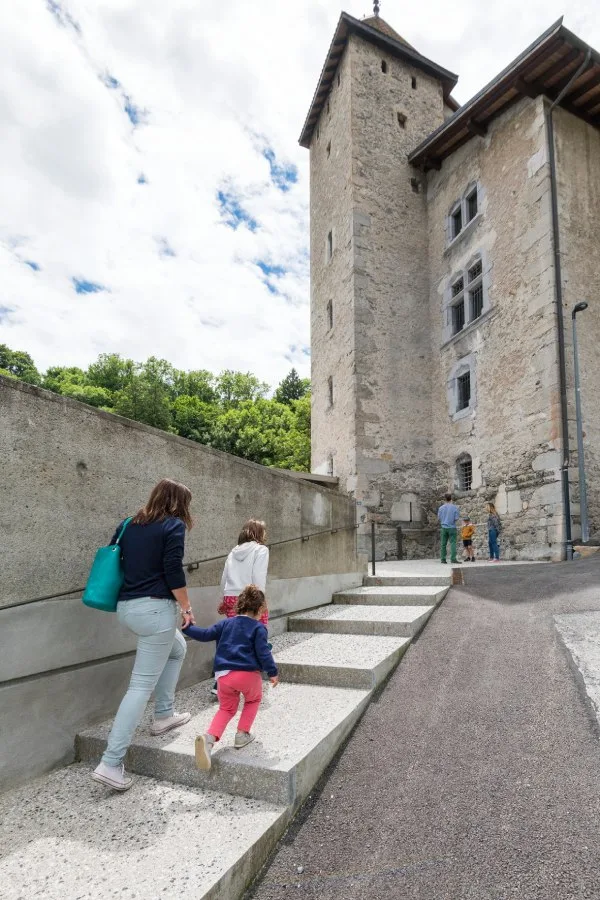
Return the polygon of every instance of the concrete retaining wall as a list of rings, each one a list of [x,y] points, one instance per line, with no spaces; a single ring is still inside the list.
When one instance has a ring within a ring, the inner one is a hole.
[[[113,713],[126,687],[131,668],[134,642],[113,616],[86,609],[79,599],[95,549],[108,541],[118,521],[141,507],[155,481],[167,476],[183,481],[192,489],[195,524],[186,541],[186,563],[226,553],[236,541],[241,523],[251,515],[266,519],[271,542],[312,535],[307,539],[272,547],[268,591],[273,634],[285,629],[287,614],[329,601],[332,592],[359,582],[364,567],[356,555],[353,502],[335,492],[253,464],[0,376],[0,544],[3,554],[0,594],[0,787],[6,787],[72,759],[74,732]],[[201,565],[187,577],[198,624],[215,622],[223,558]],[[191,642],[180,682],[187,685],[210,674],[211,647]]]

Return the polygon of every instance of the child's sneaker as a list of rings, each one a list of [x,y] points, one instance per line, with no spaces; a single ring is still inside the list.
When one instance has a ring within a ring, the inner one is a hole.
[[[241,731],[237,731],[234,742],[234,747],[239,750],[255,740],[255,738],[253,734]]]
[[[210,690],[211,699],[214,703],[214,701],[218,701],[218,687],[217,682],[216,680]]]
[[[214,735],[205,734],[203,735],[198,735],[195,740],[195,758],[197,767],[202,770],[211,770],[211,754],[215,741]]]

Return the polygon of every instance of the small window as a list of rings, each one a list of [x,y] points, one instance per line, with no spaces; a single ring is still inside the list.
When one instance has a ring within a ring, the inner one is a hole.
[[[327,314],[328,330],[333,330],[333,301],[330,299],[327,304]]]
[[[462,214],[462,207],[460,204],[457,209],[451,214],[451,235],[452,239],[456,238],[460,233],[462,229],[463,225]]]
[[[464,285],[464,278],[460,277],[452,284],[451,291],[452,300],[451,311],[451,317],[452,335],[456,335],[464,328],[465,322],[465,308]]]
[[[411,79],[411,83],[412,89],[416,89],[417,87],[417,79],[414,75]]]
[[[472,479],[473,473],[472,458],[468,455],[464,455],[457,460],[457,485],[459,490],[464,491],[470,491],[472,486]]]
[[[342,74],[338,73],[337,78],[337,83],[338,87],[340,86],[341,82],[341,75]]]
[[[467,275],[468,279],[468,286],[470,310],[470,322],[482,316],[484,301],[482,274],[482,263],[479,259],[468,271]]]
[[[407,118],[407,116],[401,112],[397,112],[397,121],[400,128],[404,129],[406,124]]]
[[[464,288],[464,280],[461,276],[452,286],[452,297],[455,298],[463,292]]]
[[[319,140],[320,136],[320,127],[321,126],[317,125],[316,132],[316,137],[317,141]]]
[[[384,74],[387,74],[388,70],[388,66],[386,61],[382,59],[381,64],[381,69]]]
[[[466,221],[469,222],[477,215],[478,209],[478,201],[477,190],[476,188],[467,195],[466,200]]]
[[[410,181],[411,181],[411,187],[414,193],[420,193],[421,187],[421,185],[418,179],[414,177],[412,177]]]
[[[328,100],[327,105],[327,114],[330,115],[330,103]]]
[[[461,331],[464,327],[465,321],[465,307],[464,298],[452,306],[452,334],[454,335]]]
[[[457,379],[457,411],[469,408],[470,403],[471,393],[470,371],[460,375]]]
[[[334,473],[334,468],[333,455],[330,454],[328,458],[328,475],[333,477]]]
[[[329,141],[326,148],[327,152],[327,156],[329,159],[331,152],[331,141]]]
[[[330,231],[327,236],[327,260],[330,261],[333,255],[333,238],[332,231]]]
[[[328,402],[330,407],[332,407],[334,401],[333,384],[333,380],[332,376],[329,376],[328,381]]]

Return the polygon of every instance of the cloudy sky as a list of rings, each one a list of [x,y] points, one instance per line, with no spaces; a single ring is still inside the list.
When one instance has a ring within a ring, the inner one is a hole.
[[[341,8],[360,18],[373,9],[366,0],[240,0],[6,0],[0,34],[0,343],[29,351],[42,368],[55,364],[86,365],[101,352],[117,352],[139,360],[155,354],[182,368],[242,369],[275,383],[294,365],[303,374],[309,374],[308,153],[296,144]],[[455,0],[451,7],[441,0],[381,0],[381,15],[421,52],[461,75],[455,96],[463,103],[564,12],[564,0],[510,0],[493,6],[477,0]],[[566,11],[565,25],[600,48],[600,17],[592,15],[596,0],[575,0]]]

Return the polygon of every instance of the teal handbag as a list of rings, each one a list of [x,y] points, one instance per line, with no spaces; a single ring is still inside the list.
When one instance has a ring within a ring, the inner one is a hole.
[[[131,522],[133,517],[129,517],[124,522],[115,544],[100,548],[96,553],[82,598],[83,603],[87,606],[100,611],[115,612],[124,577],[122,567],[122,559],[120,542],[127,525]]]

